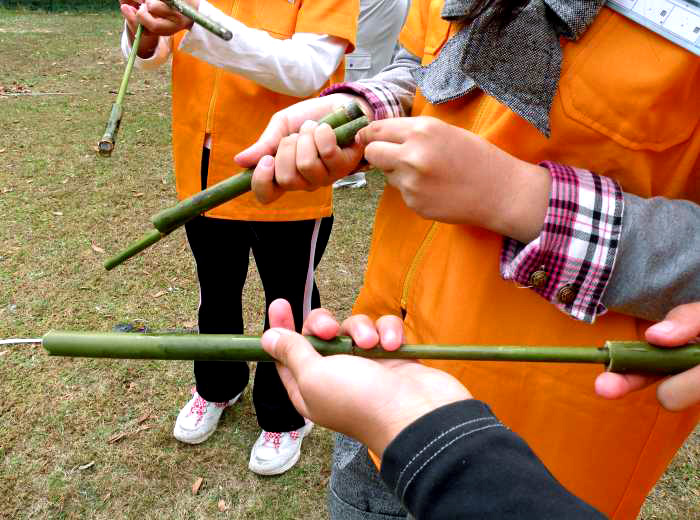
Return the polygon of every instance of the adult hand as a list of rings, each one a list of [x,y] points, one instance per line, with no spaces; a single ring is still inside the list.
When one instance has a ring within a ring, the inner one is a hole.
[[[366,147],[365,157],[369,163],[383,171],[389,183],[398,189],[407,205],[423,217],[444,222],[476,225],[528,243],[539,235],[547,209],[550,191],[551,177],[545,168],[519,160],[471,132],[430,117],[388,119],[374,122],[358,133],[357,141]]]
[[[439,407],[471,397],[467,389],[453,377],[441,371],[408,360],[372,360],[346,355],[321,357],[304,337],[289,330],[294,326],[291,309],[285,300],[274,300],[269,310],[271,328],[262,337],[262,348],[277,360],[278,371],[293,404],[301,414],[317,423],[356,438],[381,457],[386,447],[403,429],[422,416]],[[400,319],[394,316],[381,317],[375,325],[365,316],[356,316],[345,321],[341,327],[326,310],[317,310],[309,315],[304,332],[318,331],[324,339],[330,339],[340,332],[351,331],[356,342],[365,348],[384,342],[393,350],[400,345]]]
[[[678,347],[695,340],[700,333],[700,302],[696,302],[679,306],[671,310],[667,315],[664,320],[648,328],[645,334],[646,340],[655,345],[663,347]],[[657,397],[661,405],[669,411],[680,411],[700,402],[700,365],[681,373],[666,379],[657,387]],[[645,387],[657,381],[658,377],[639,375],[623,375],[606,372],[598,376],[595,382],[596,393],[605,398],[616,399],[623,397],[631,392]]]
[[[311,191],[330,184],[353,171],[362,158],[362,147],[357,143],[343,149],[337,146],[335,135],[329,125],[319,125],[313,122],[352,100],[358,101],[367,115],[371,112],[366,102],[355,96],[344,94],[334,94],[327,96],[303,101],[274,114],[258,141],[235,157],[236,163],[245,168],[256,166],[252,181],[252,190],[260,202],[269,203],[277,199],[286,191],[304,190]]]

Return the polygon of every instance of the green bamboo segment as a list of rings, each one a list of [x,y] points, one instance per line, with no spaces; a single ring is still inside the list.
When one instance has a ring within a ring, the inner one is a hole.
[[[178,11],[192,20],[196,23],[212,33],[226,41],[231,40],[233,36],[230,30],[226,29],[224,26],[205,15],[202,14],[183,0],[162,0],[172,8]]]
[[[164,209],[152,217],[152,223],[160,236],[156,237],[156,231],[152,231],[141,239],[135,242],[126,249],[108,260],[104,265],[106,269],[110,270],[151,245],[160,239],[199,215],[230,200],[251,190],[251,182],[254,169],[251,168],[218,183],[188,198],[169,208]],[[346,106],[339,108],[318,122],[329,124],[334,130],[339,146],[345,146],[353,141],[355,134],[369,122],[356,103],[351,103]]]
[[[105,261],[103,265],[105,269],[109,271],[129,258],[135,255],[159,241],[165,235],[156,230],[152,230],[142,238],[134,242],[121,252]]]
[[[109,119],[106,125],[105,131],[102,137],[98,143],[98,152],[100,156],[109,157],[114,149],[117,134],[120,126],[123,113],[122,105],[139,46],[142,33],[142,26],[139,24],[137,28],[132,46],[115,103],[113,104]]]
[[[152,225],[163,234],[168,234],[177,228],[201,214],[251,190],[251,181],[254,169],[250,168],[245,171],[218,183],[180,202],[174,206],[163,210],[152,217]],[[362,128],[368,124],[368,120],[364,115],[356,119],[346,122],[334,129],[339,146],[346,146],[353,140],[356,133]],[[336,124],[343,121],[347,114],[342,117],[337,114],[341,111],[345,112],[344,108],[333,113],[332,123]],[[325,118],[319,122],[326,122]]]
[[[627,341],[607,341],[606,346],[610,353],[610,360],[607,367],[609,371],[619,373],[637,373],[648,372],[651,367],[654,373],[665,374],[678,373],[700,364],[700,344],[691,345],[675,348],[658,348],[643,342]]]
[[[443,345],[404,345],[398,351],[389,352],[378,348],[366,350],[355,347],[347,336],[329,341],[324,341],[314,337],[307,337],[321,355],[347,354],[373,359],[418,359],[576,363],[594,363],[606,365],[609,371],[621,373],[629,372],[659,374],[669,374],[681,372],[700,364],[700,344],[679,348],[663,349],[641,342],[609,341],[604,348],[568,347],[473,346]],[[269,361],[273,360],[262,348],[259,337],[239,335],[215,334],[149,334],[51,331],[42,338],[43,347],[53,356],[105,358],[181,360]]]

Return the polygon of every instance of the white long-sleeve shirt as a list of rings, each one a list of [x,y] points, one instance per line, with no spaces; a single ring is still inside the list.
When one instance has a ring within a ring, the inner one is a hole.
[[[347,41],[327,34],[295,33],[290,39],[282,40],[272,37],[265,30],[251,28],[225,14],[205,0],[200,0],[199,11],[220,23],[232,32],[233,38],[226,42],[195,23],[181,41],[179,49],[222,69],[239,74],[274,92],[299,97],[309,97],[325,84],[341,62],[347,47]],[[152,57],[146,59],[136,58],[135,66],[144,70],[155,69],[167,61],[173,51],[173,38],[161,36]],[[131,49],[131,44],[125,27],[121,42],[122,53],[127,57]]]

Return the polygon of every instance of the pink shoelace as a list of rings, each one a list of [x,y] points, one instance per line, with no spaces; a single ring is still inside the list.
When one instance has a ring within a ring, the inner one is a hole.
[[[196,413],[198,417],[196,423],[197,426],[202,419],[205,414],[206,414],[209,402],[205,400],[197,393],[194,387],[191,390],[192,396],[196,395],[195,401],[193,403],[191,407],[188,415],[193,415],[191,414]],[[228,402],[213,402],[214,406],[221,408],[228,406]]]
[[[286,433],[288,433],[291,439],[296,440],[299,438],[299,431],[283,432],[270,432],[264,431],[264,437],[265,443],[271,443],[275,449],[279,449],[281,444],[282,436]]]

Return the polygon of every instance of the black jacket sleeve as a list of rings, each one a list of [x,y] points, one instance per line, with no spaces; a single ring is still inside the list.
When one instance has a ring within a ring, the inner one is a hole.
[[[401,432],[386,449],[382,460],[381,477],[415,518],[433,520],[471,518],[526,519],[600,519],[606,517],[570,493],[555,479],[522,439],[499,422],[486,404],[476,400],[466,400],[442,407],[420,418]]]

